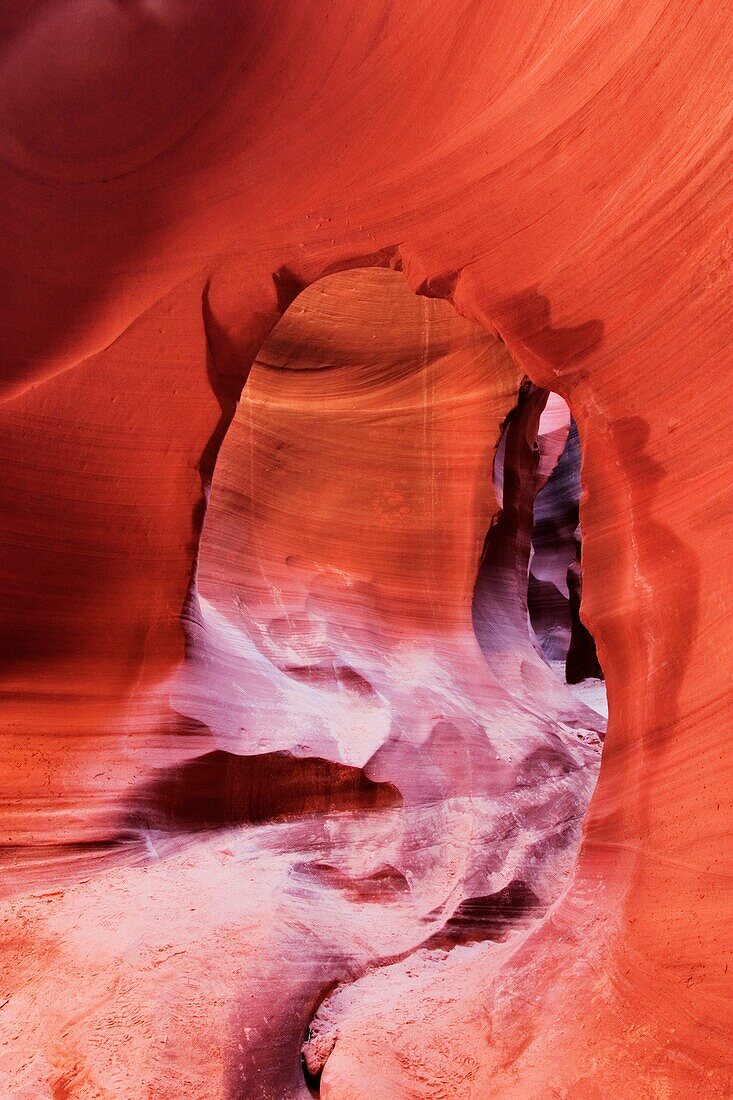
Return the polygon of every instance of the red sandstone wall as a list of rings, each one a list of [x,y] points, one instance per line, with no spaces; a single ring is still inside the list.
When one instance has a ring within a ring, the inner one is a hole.
[[[731,778],[726,753],[730,620],[731,411],[725,388],[730,342],[730,15],[720,3],[355,4],[38,2],[3,13],[0,69],[2,206],[3,508],[0,568],[4,709],[3,827],[9,870],[3,997],[3,1089],[11,1097],[237,1096],[231,1051],[246,958],[262,959],[261,987],[277,990],[289,934],[275,940],[261,901],[243,912],[235,896],[272,897],[273,879],[211,849],[198,879],[181,855],[171,878],[127,865],[108,883],[91,877],[102,842],[113,840],[119,796],[153,764],[178,762],[198,735],[177,726],[163,684],[179,670],[185,646],[178,613],[186,597],[214,453],[259,343],[298,289],[335,267],[401,262],[412,289],[450,299],[465,317],[502,336],[521,371],[567,397],[583,437],[586,600],[609,688],[611,724],[573,887],[549,919],[513,952],[490,950],[467,963],[454,953],[444,974],[399,968],[351,993],[336,1015],[339,1038],[323,1072],[322,1095],[554,1097],[730,1095],[731,943],[729,914]],[[214,935],[199,913],[219,896]],[[172,1015],[159,1027],[161,973]],[[210,949],[225,935],[238,961]]]

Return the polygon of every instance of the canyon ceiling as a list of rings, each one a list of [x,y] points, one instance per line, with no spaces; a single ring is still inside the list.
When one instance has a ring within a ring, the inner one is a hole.
[[[0,10],[0,452],[0,674],[2,678],[0,1094],[10,1100],[490,1100],[662,1100],[733,1096],[733,769],[731,761],[733,406],[730,400],[733,14],[720,0],[289,0],[24,0]]]

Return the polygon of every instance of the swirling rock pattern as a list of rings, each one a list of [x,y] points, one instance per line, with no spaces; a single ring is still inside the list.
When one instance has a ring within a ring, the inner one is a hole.
[[[12,1100],[278,1097],[504,1098],[729,1096],[731,1092],[731,772],[727,764],[732,416],[721,379],[731,342],[729,205],[731,28],[726,6],[706,0],[470,4],[164,0],[115,3],[33,0],[0,15],[2,541],[0,546],[4,873],[0,1082]],[[505,631],[481,631],[502,592],[474,582],[493,515],[491,455],[524,376],[568,401],[582,447],[583,610],[607,680],[610,715],[600,774],[575,856],[598,757],[587,719],[505,605]],[[330,309],[332,343],[303,354]]]

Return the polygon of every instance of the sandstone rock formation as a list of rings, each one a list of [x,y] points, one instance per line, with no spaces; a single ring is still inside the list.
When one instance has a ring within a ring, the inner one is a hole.
[[[733,425],[725,384],[730,352],[731,13],[711,0],[467,4],[245,0],[30,1],[0,13],[0,172],[2,176],[0,662],[3,677],[1,1094],[15,1100],[361,1098],[719,1097],[731,1092],[731,776],[726,741],[731,645],[730,505]],[[596,787],[604,720],[547,665],[552,630],[589,671],[583,614],[606,678],[610,715]],[[574,433],[582,455],[582,563],[567,560],[577,528],[558,520]],[[536,523],[546,506],[561,536],[554,556]]]

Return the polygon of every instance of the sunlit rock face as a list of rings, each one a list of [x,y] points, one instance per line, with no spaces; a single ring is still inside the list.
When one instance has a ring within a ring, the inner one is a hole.
[[[2,794],[3,943],[0,994],[0,1093],[14,1100],[300,1100],[305,1097],[476,1100],[727,1097],[733,1093],[728,728],[732,579],[729,566],[733,417],[722,380],[731,344],[729,215],[730,13],[714,0],[459,5],[172,0],[109,4],[39,0],[0,13],[0,339]],[[565,682],[604,670],[610,716],[601,759],[599,696]]]

